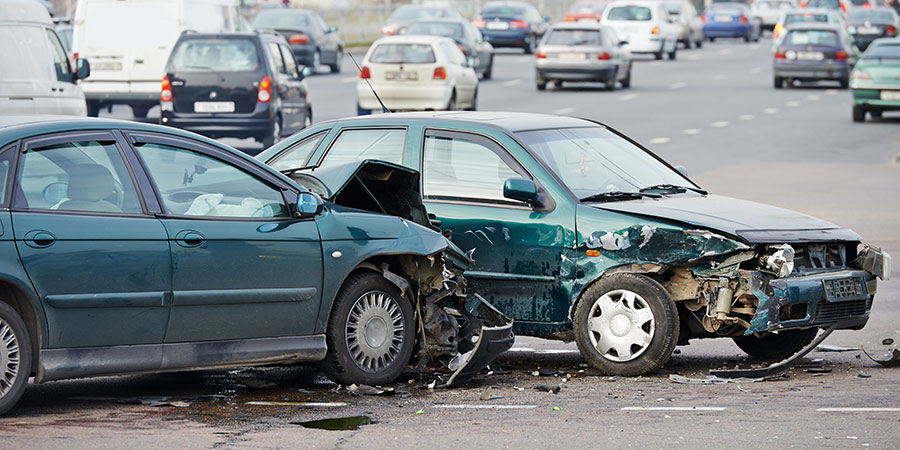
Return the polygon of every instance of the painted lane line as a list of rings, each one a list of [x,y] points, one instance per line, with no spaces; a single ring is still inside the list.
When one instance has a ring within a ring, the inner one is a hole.
[[[687,87],[687,83],[683,82],[677,82],[669,85],[669,88],[672,89],[680,89],[685,87],[686,85]]]
[[[623,411],[722,411],[726,410],[726,407],[695,407],[690,407],[624,407],[620,409]]]
[[[713,80],[718,81],[720,81],[728,79],[728,76],[724,74],[718,74],[713,76]]]
[[[532,409],[537,408],[537,405],[501,405],[479,404],[437,404],[432,406],[435,408],[452,409]]]
[[[813,95],[809,95],[805,98],[810,101],[817,101],[821,99],[822,98],[818,95],[812,94]]]
[[[523,83],[521,82],[524,82],[520,79],[512,79],[514,80],[509,80],[502,83],[503,86],[508,87],[515,86]]]
[[[777,108],[766,108],[763,112],[766,114],[777,114],[779,111],[779,109]]]
[[[759,67],[754,67],[756,68],[752,68],[750,72],[753,74],[758,74],[762,72],[763,70],[763,69]]]
[[[564,115],[572,113],[576,111],[576,108],[570,107],[566,107],[568,108],[562,108],[554,110],[553,113],[557,115]]]
[[[800,106],[801,103],[798,101],[788,101],[787,103],[786,101],[786,106],[791,107],[796,107]]]
[[[719,122],[714,122],[710,125],[713,127],[720,128],[727,127],[729,124],[729,122],[725,121],[717,121]]]
[[[815,410],[818,412],[900,412],[900,408],[870,407],[835,407],[833,408],[819,408]]]
[[[754,115],[746,114],[738,117],[739,120],[746,121],[753,120],[755,116]]]
[[[649,140],[649,144],[664,144],[669,142],[671,138],[665,137],[656,137]]]
[[[826,95],[836,95],[838,94],[838,90],[836,89],[827,89],[825,92]]]
[[[639,94],[630,93],[632,94],[627,94],[619,97],[620,102],[621,101],[625,101],[632,100],[636,98],[638,98]]]
[[[689,135],[696,135],[700,134],[702,130],[700,129],[686,129],[682,131],[682,134]]]
[[[549,349],[545,350],[539,350],[535,353],[540,354],[579,354],[581,353],[577,350],[552,349]]]

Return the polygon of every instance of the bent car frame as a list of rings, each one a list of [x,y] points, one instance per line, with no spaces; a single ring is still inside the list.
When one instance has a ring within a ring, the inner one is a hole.
[[[851,230],[792,211],[707,193],[683,174],[640,145],[607,126],[587,120],[547,115],[492,112],[393,113],[370,118],[351,118],[321,123],[261,153],[258,158],[281,170],[303,167],[321,170],[349,161],[376,158],[420,170],[422,192],[428,212],[455,244],[473,255],[475,263],[464,273],[472,288],[515,321],[516,334],[575,341],[589,363],[609,374],[636,375],[654,371],[669,359],[675,347],[697,338],[731,337],[747,354],[771,358],[789,356],[813,342],[819,328],[859,329],[867,323],[878,280],[890,277],[890,255],[861,243],[861,238]]]

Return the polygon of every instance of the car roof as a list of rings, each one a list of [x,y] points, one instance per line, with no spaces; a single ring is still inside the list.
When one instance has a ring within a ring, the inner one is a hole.
[[[710,5],[709,9],[712,9],[716,7],[736,8],[743,8],[748,7],[748,5],[743,3],[733,2],[715,2]]]
[[[443,36],[427,35],[396,35],[392,36],[386,36],[378,39],[373,44],[405,43],[422,44],[433,44],[445,40],[451,40],[448,38]]]
[[[843,28],[838,25],[829,23],[817,22],[804,22],[802,23],[789,24],[787,27],[788,30],[827,30],[837,32],[840,34],[841,29]]]
[[[42,4],[33,0],[4,0],[0,2],[0,22],[35,23],[52,26],[53,23],[48,11]]]
[[[431,111],[429,112],[412,112],[381,114],[373,116],[362,116],[337,119],[325,122],[326,124],[364,122],[380,121],[386,125],[404,124],[410,121],[431,121],[435,120],[462,123],[492,126],[510,132],[556,128],[567,128],[593,126],[598,124],[587,120],[573,117],[531,113],[509,112],[463,111]]]
[[[562,22],[554,24],[551,28],[551,30],[599,30],[604,28],[608,28],[608,25],[604,25],[598,22],[590,21],[583,21],[571,22]]]

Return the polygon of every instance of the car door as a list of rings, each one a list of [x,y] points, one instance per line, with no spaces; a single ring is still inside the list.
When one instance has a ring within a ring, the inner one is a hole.
[[[123,157],[123,146],[110,131],[87,131],[29,139],[20,148],[13,206],[11,216],[16,245],[24,267],[43,305],[47,319],[47,348],[113,346],[162,343],[168,318],[171,283],[171,258],[165,229],[160,221],[145,211],[132,174]]]
[[[54,92],[56,80],[53,69],[51,56],[44,30],[41,26],[28,24],[5,24],[0,27],[0,53],[3,61],[0,70],[0,112],[5,115],[22,114],[57,114],[57,102]]]
[[[326,23],[319,14],[312,14],[313,22],[312,26],[317,30],[317,42],[320,42],[322,61],[323,63],[332,64],[336,61],[339,45],[337,33],[332,32],[330,27]]]
[[[173,263],[173,300],[165,341],[169,343],[308,335],[314,331],[322,284],[322,259],[317,227],[313,220],[295,220],[287,203],[297,199],[284,182],[263,171],[252,163],[210,146],[153,134],[131,133],[134,148],[155,187],[162,210],[160,219],[167,232]]]
[[[87,112],[85,99],[80,87],[74,83],[75,77],[66,52],[55,32],[49,28],[44,28],[54,67],[55,82],[50,91],[54,94],[57,106],[56,114],[85,116]]]
[[[466,59],[459,48],[450,41],[442,41],[439,46],[447,66],[448,74],[453,76],[455,86],[457,90],[457,105],[469,105],[473,98],[477,86],[478,80],[473,68],[469,67]]]
[[[540,212],[526,204],[503,197],[504,182],[510,178],[534,178],[513,155],[492,138],[478,134],[432,129],[426,129],[422,149],[422,185],[424,201],[429,214],[434,214],[442,229],[452,232],[451,240],[464,251],[473,251],[474,264],[466,273],[471,292],[480,294],[520,325],[525,321],[548,322],[565,322],[570,301],[562,284],[573,280],[574,272],[562,269],[563,262],[574,261],[574,213],[558,207]]]
[[[295,116],[297,119],[287,129],[291,134],[304,128],[311,123],[310,108],[308,102],[308,95],[299,66],[290,47],[282,43],[279,45],[285,65],[287,76],[286,80],[291,86],[291,96],[292,106],[295,110]]]
[[[282,55],[279,43],[272,40],[264,40],[269,59],[274,62],[273,73],[275,80],[273,80],[273,86],[277,93],[281,105],[280,110],[282,117],[282,128],[285,130],[284,135],[288,135],[302,126],[302,116],[300,112],[300,82],[289,73],[285,60]],[[294,61],[295,71],[296,73],[296,64]]]

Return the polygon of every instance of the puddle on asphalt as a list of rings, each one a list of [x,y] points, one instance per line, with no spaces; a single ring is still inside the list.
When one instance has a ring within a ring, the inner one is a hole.
[[[377,423],[375,420],[367,416],[353,416],[349,417],[343,417],[300,422],[291,422],[294,424],[300,425],[307,428],[311,428],[329,430],[358,430],[360,426]]]

